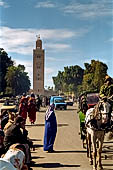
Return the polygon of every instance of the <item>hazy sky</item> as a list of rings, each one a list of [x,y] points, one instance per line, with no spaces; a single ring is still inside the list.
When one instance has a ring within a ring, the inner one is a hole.
[[[17,64],[24,64],[29,75],[32,84],[32,74],[33,70],[32,66],[33,54],[33,50],[36,44],[36,35],[40,34],[43,44],[43,49],[45,49],[45,86],[53,86],[52,76],[56,76],[59,70],[63,71],[65,66],[78,65],[84,68],[84,63],[86,62],[90,63],[92,59],[102,61],[108,65],[108,74],[113,77],[113,0],[0,0],[0,45]]]

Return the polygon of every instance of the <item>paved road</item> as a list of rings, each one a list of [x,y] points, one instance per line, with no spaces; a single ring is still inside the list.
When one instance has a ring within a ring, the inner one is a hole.
[[[35,125],[30,125],[29,120],[27,123],[27,130],[28,128],[30,138],[33,139],[36,149],[35,151],[32,151],[32,157],[35,162],[34,167],[33,165],[33,170],[45,170],[49,169],[54,170],[92,170],[92,166],[90,165],[86,156],[86,150],[82,148],[82,143],[78,134],[79,130],[79,121],[77,111],[77,107],[76,105],[72,107],[70,106],[67,111],[55,111],[57,119],[58,127],[57,137],[56,138],[54,147],[55,153],[47,153],[43,151],[43,146],[44,126],[44,121],[45,109],[41,109],[41,112],[37,112],[37,120]],[[104,168],[104,170],[113,170],[113,143],[109,143],[105,141],[103,150],[108,152],[103,154],[102,155],[103,162]],[[103,159],[105,154],[109,155],[107,160]]]
[[[46,169],[65,170],[65,169],[69,170],[73,169],[82,170],[91,170],[91,166],[90,166],[87,158],[86,157],[86,150],[82,148],[82,144],[80,138],[78,134],[79,130],[79,121],[77,113],[77,108],[76,106],[74,107],[69,107],[67,111],[55,111],[57,119],[58,127],[57,137],[56,138],[54,147],[55,153],[47,153],[43,151],[43,145],[44,125],[44,118],[45,112],[44,110],[40,112],[37,113],[37,118],[36,125],[30,125],[28,121],[27,126],[29,133],[30,138],[32,138],[35,144],[36,148],[36,150],[32,152],[33,161],[35,161],[36,162],[33,168],[33,170],[40,169]]]
[[[26,126],[29,132],[29,136],[33,141],[36,149],[30,154],[32,154],[32,158],[35,163],[32,168],[34,169],[32,170],[49,170],[47,169],[56,170],[92,170],[92,166],[90,166],[88,160],[86,156],[86,150],[82,148],[82,143],[78,134],[79,130],[79,121],[77,111],[77,107],[76,105],[72,107],[71,106],[67,108],[69,109],[65,111],[55,111],[57,119],[58,127],[57,137],[56,138],[54,148],[56,152],[54,153],[47,153],[43,151],[43,146],[44,126],[44,118],[46,109],[42,108],[41,107],[41,112],[37,112],[37,117],[36,124],[34,125],[30,125],[29,120],[27,120],[27,126]],[[113,170],[113,140],[109,141],[109,142],[105,140],[103,148],[102,159],[104,170]],[[109,156],[108,157],[107,160],[105,160],[105,155]]]

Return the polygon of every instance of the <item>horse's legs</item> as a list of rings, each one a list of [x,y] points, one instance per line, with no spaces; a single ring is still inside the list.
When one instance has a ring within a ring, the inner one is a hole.
[[[86,136],[86,140],[87,150],[87,156],[89,159],[89,133],[87,132]]]
[[[91,150],[91,135],[89,133],[89,152],[90,164],[93,165],[93,160]]]
[[[93,163],[91,149],[91,133],[90,135],[87,131],[86,141],[87,145],[87,156],[89,159],[90,165],[94,164]]]
[[[93,150],[93,170],[97,170],[97,165],[96,158],[97,154],[96,145],[96,138],[97,140],[96,135],[94,132],[92,135],[91,133],[91,138]]]
[[[101,159],[102,148],[104,140],[104,133],[103,133],[98,140],[99,140],[99,147],[97,152],[97,156],[98,166],[98,170],[102,170],[103,169]]]

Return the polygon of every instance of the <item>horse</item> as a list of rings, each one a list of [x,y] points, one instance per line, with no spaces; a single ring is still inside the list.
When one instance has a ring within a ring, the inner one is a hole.
[[[94,107],[87,110],[86,115],[85,121],[87,132],[87,138],[86,136],[87,144],[87,155],[89,158],[91,164],[93,164],[93,170],[101,170],[103,169],[101,159],[102,148],[104,140],[105,132],[105,130],[108,126],[109,120],[110,104],[106,101],[99,101]],[[93,151],[93,155],[92,157],[91,149],[91,145],[92,144]],[[98,142],[98,150],[97,147],[97,140]]]

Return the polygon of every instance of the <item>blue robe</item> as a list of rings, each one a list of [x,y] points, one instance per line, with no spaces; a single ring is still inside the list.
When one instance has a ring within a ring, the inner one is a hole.
[[[49,118],[47,119],[49,120],[45,120],[45,126],[44,141],[44,145],[43,148],[44,146],[44,151],[52,151],[53,149],[53,147],[57,131],[57,126],[56,117],[54,111],[53,111]]]

